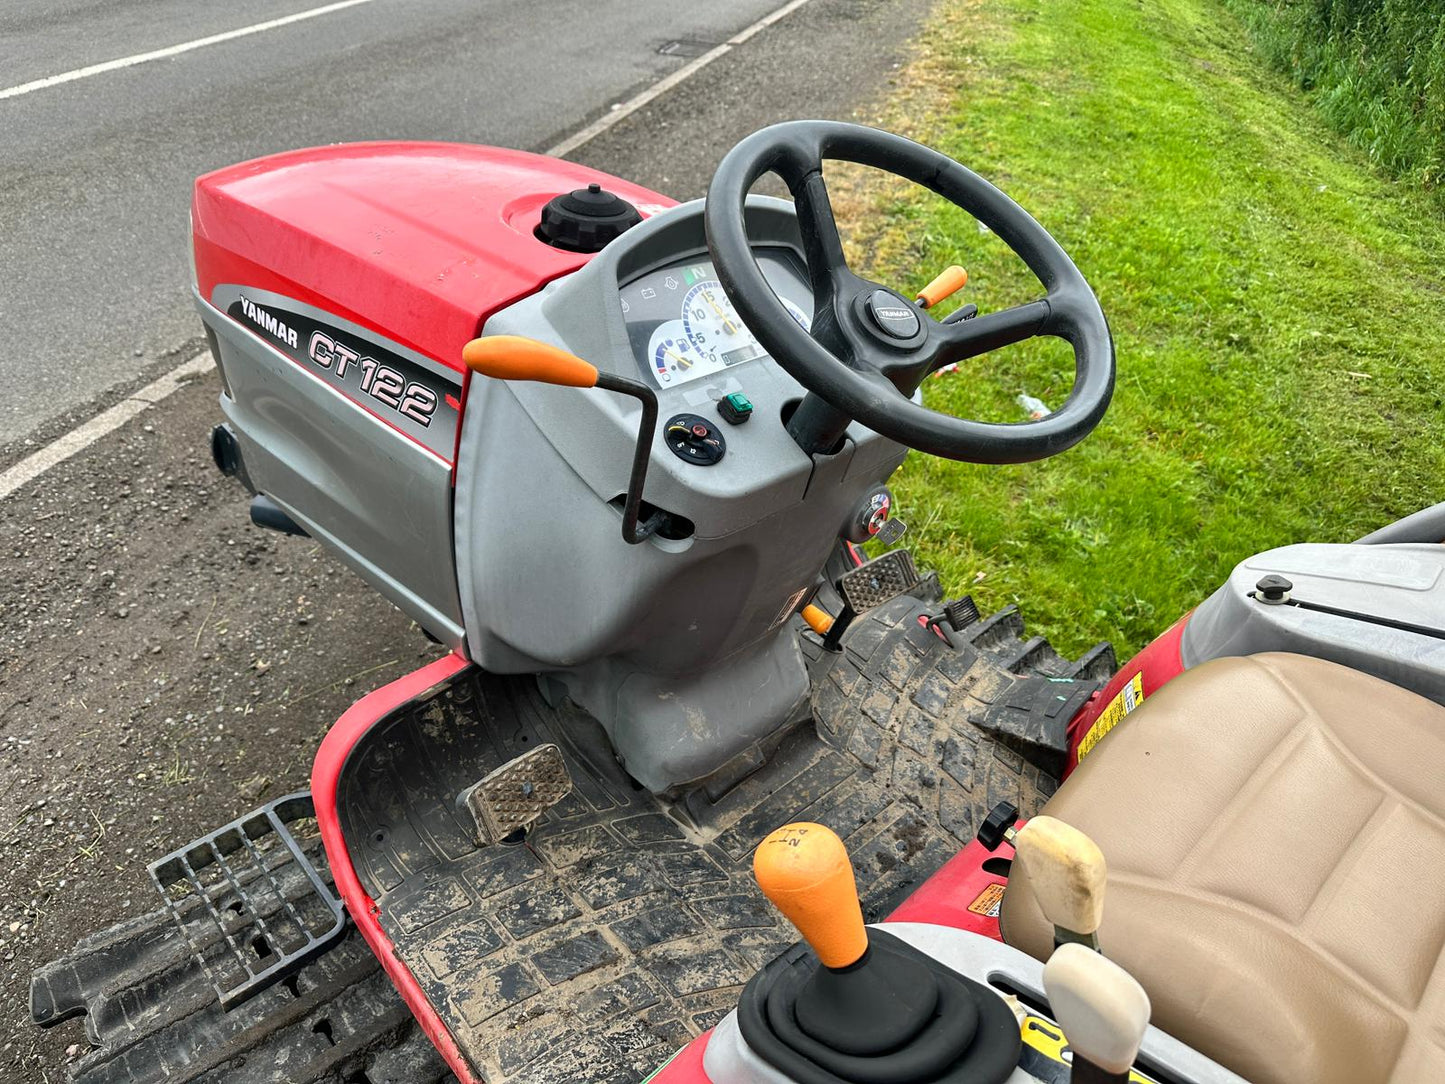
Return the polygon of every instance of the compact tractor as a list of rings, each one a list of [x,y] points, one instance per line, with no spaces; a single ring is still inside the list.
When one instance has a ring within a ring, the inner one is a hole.
[[[255,523],[319,541],[449,652],[359,701],[325,735],[306,790],[255,810],[154,862],[158,911],[95,936],[33,977],[31,1013],[44,1026],[84,1013],[92,1046],[69,1070],[76,1081],[414,1081],[705,1084],[886,1084],[1146,1081],[1167,1084],[1436,1084],[1445,1070],[1445,508],[1428,509],[1351,545],[1297,544],[1246,558],[1217,591],[1121,669],[1105,644],[1072,663],[1024,632],[1016,609],[986,617],[913,563],[887,482],[909,452],[990,465],[1064,454],[1103,420],[1115,383],[1115,352],[1103,310],[1081,272],[1043,225],[958,161],[899,136],[850,124],[797,120],[751,134],[722,159],[705,199],[683,204],[568,161],[479,146],[400,142],[329,146],[250,161],[199,178],[192,208],[196,299],[221,382],[214,462],[248,490]],[[867,280],[848,266],[824,180],[824,162],[843,160],[904,177],[965,210],[1012,249],[1040,282],[1038,300],[995,311],[935,308],[967,279],[957,267],[910,291]],[[988,352],[1036,336],[1058,337],[1073,350],[1076,381],[1059,409],[1012,425],[961,419],[928,408],[919,388],[943,366],[988,381]],[[751,193],[765,173],[782,178],[791,201]]]

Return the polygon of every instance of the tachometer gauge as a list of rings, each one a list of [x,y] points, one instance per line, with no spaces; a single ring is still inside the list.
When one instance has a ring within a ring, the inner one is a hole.
[[[731,364],[763,354],[731,303],[717,280],[707,280],[694,285],[683,298],[682,320],[689,339],[701,355],[716,364]]]
[[[768,359],[768,352],[752,333],[730,301],[710,263],[701,260],[687,266],[671,265],[656,269],[622,287],[623,319],[639,362],[659,387],[675,387],[692,381],[718,378],[735,366]],[[811,325],[807,288],[794,265],[766,252],[759,257],[777,283],[779,299],[793,319],[807,332]]]

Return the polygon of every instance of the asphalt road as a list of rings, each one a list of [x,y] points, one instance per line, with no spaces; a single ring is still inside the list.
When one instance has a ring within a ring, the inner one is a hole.
[[[659,53],[668,42],[719,43],[781,4],[782,0],[715,0],[707,4],[657,0],[550,0],[546,5],[495,0],[367,0],[355,6],[178,55],[0,100],[0,405],[0,445],[26,437],[51,420],[133,381],[156,359],[196,338],[199,324],[181,285],[189,276],[188,206],[191,183],[199,173],[267,153],[320,143],[394,137],[450,139],[538,149],[688,61],[688,55]],[[190,0],[8,0],[0,9],[0,90],[84,67],[168,47],[323,6],[323,0],[244,0],[202,5]]]
[[[242,490],[212,470],[204,446],[217,414],[212,373],[0,502],[0,1060],[0,1082],[62,1081],[70,1046],[85,1043],[78,1021],[44,1033],[30,1026],[25,1006],[29,972],[92,930],[155,907],[145,863],[265,800],[304,787],[319,738],[350,701],[436,655],[415,628],[310,540],[280,537],[248,526]],[[777,5],[777,0],[699,5],[670,2],[514,4],[455,0],[376,0],[300,24],[0,102],[0,428],[38,440],[154,371],[162,357],[195,348],[199,326],[190,309],[185,234],[189,183],[198,171],[293,145],[378,136],[443,137],[542,149],[684,61],[655,52],[668,39],[721,40]],[[572,157],[684,199],[700,195],[725,149],[758,126],[799,115],[868,119],[927,13],[930,0],[813,0],[576,151]],[[9,0],[0,16],[0,88],[303,9],[272,0],[220,5],[108,0]],[[23,439],[0,451],[0,467],[24,452]]]

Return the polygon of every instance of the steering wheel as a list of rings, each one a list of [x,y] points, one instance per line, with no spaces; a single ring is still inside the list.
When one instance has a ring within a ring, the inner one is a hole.
[[[982,463],[1026,462],[1058,454],[1082,440],[1100,422],[1112,397],[1115,369],[1113,342],[1104,314],[1084,277],[1052,236],[1009,197],[974,172],[937,151],[892,133],[843,122],[791,121],[764,128],[738,143],[720,162],[706,195],[706,238],[722,286],[745,323],[774,359],[823,403],[803,401],[789,423],[789,430],[807,452],[830,450],[851,418],[905,446],[945,458]],[[1047,291],[1043,299],[958,322],[937,322],[909,298],[858,276],[848,268],[822,173],[823,159],[847,161],[884,170],[922,185],[973,215],[1019,255]],[[1066,402],[1052,415],[1016,424],[967,420],[927,409],[911,400],[922,379],[938,368],[1038,335],[1060,337],[1074,348],[1076,378]],[[779,174],[794,198],[814,303],[811,333],[793,318],[764,277],[747,236],[744,202],[753,184],[768,171]]]

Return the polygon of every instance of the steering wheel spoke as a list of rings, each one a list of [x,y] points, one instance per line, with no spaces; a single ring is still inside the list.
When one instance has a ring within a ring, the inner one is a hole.
[[[813,301],[812,325],[814,336],[836,355],[850,358],[855,352],[837,317],[837,309],[844,301],[853,277],[848,265],[820,163],[800,176],[789,178],[788,182],[794,201]]]
[[[930,330],[931,355],[928,366],[929,373],[948,364],[964,361],[984,353],[1020,342],[1044,332],[1051,315],[1050,303],[1046,298],[952,323],[935,324]]]
[[[815,292],[821,287],[829,288],[833,285],[838,270],[847,268],[845,253],[821,170],[814,170],[791,187],[806,259]]]

